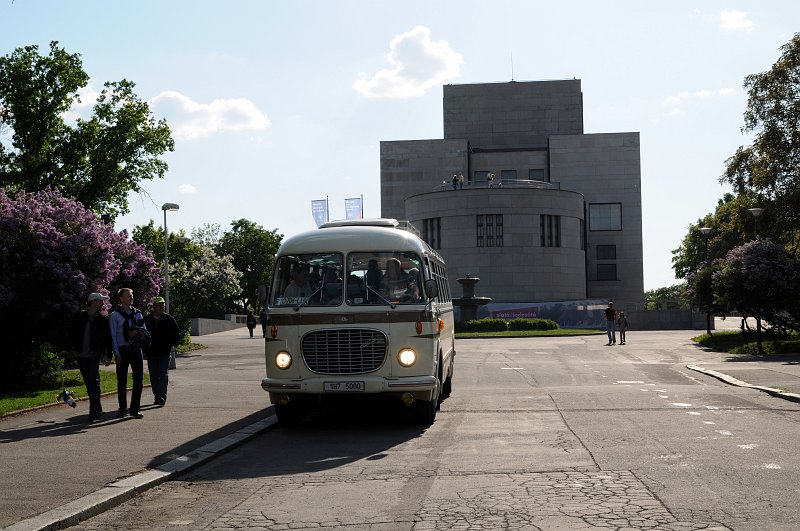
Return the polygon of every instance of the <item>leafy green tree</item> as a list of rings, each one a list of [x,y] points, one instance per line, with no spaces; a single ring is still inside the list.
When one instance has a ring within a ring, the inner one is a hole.
[[[129,212],[127,196],[130,191],[143,192],[141,182],[164,176],[168,165],[158,158],[164,153],[175,149],[169,128],[164,120],[156,121],[151,114],[147,103],[140,100],[133,91],[134,84],[126,80],[106,83],[93,108],[93,115],[88,119],[77,119],[74,126],[67,123],[64,116],[79,99],[78,90],[88,85],[89,77],[83,69],[79,54],[69,54],[54,41],[47,56],[40,55],[38,46],[19,47],[11,55],[0,57],[0,128],[11,135],[10,147],[0,143],[0,184],[8,193],[41,191],[49,186],[78,201],[97,214],[106,214],[112,217]]]
[[[220,224],[214,223],[207,223],[198,228],[194,228],[191,233],[191,240],[203,246],[214,248],[218,245],[222,236],[222,232]]]
[[[766,209],[759,223],[760,235],[770,237],[787,247],[795,257],[800,251],[800,201],[800,105],[800,32],[781,48],[782,55],[769,71],[745,77],[744,87],[748,90],[748,103],[744,118],[743,132],[757,132],[751,146],[740,147],[729,160],[721,181],[731,184],[737,194],[753,194],[758,200],[758,206]]]
[[[195,260],[199,258],[201,253],[201,245],[185,235],[185,231],[181,229],[178,233],[170,232],[168,238],[168,254],[170,265],[170,273],[175,265],[182,262],[191,264]],[[163,270],[164,245],[163,228],[154,226],[154,221],[150,220],[147,225],[133,227],[132,239],[149,250],[158,262],[160,262]]]
[[[283,236],[275,230],[269,231],[251,221],[240,219],[231,223],[232,230],[224,234],[215,248],[216,253],[221,256],[226,255],[231,256],[234,267],[242,274],[239,293],[231,301],[233,305],[232,310],[239,311],[246,311],[248,307],[256,308],[257,289],[260,284],[269,285],[275,255],[281,243]]]
[[[746,242],[755,238],[755,220],[748,209],[753,207],[756,201],[752,196],[746,195],[736,196],[727,192],[719,201],[714,213],[708,214],[691,225],[679,248],[672,251],[673,256],[672,261],[676,277],[683,279],[703,266],[705,261],[725,258],[728,252]],[[703,235],[699,229],[704,227],[710,228],[711,232],[707,235]]]
[[[686,295],[686,283],[680,283],[671,286],[653,289],[645,292],[646,308],[649,310],[661,309],[663,306],[684,308],[688,306]]]

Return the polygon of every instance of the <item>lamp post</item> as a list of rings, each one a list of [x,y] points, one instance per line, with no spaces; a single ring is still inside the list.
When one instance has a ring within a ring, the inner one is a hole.
[[[759,235],[758,232],[758,220],[759,216],[763,213],[764,209],[765,208],[750,208],[749,211],[753,216],[755,221],[755,234],[757,239]]]
[[[707,263],[708,259],[708,240],[709,236],[713,229],[709,227],[701,227],[699,230],[704,240],[704,259]],[[710,335],[711,333],[711,317],[710,304],[707,308],[706,317],[707,330],[707,334]]]
[[[168,257],[168,242],[167,219],[167,211],[177,211],[181,207],[174,203],[165,203],[161,206],[164,213],[164,273],[165,285],[164,289],[165,297],[165,312],[169,313],[170,302],[169,293],[169,280]]]

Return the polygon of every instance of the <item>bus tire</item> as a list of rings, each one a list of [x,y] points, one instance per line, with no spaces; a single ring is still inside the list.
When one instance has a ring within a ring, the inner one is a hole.
[[[435,420],[438,407],[438,398],[431,401],[419,401],[414,404],[414,419],[418,424],[425,425],[431,425]]]
[[[304,412],[298,404],[290,404],[285,405],[275,404],[275,413],[280,424],[284,426],[295,426],[299,424],[304,416]]]
[[[452,375],[449,375],[445,380],[442,389],[441,398],[447,398],[451,395],[452,389]]]

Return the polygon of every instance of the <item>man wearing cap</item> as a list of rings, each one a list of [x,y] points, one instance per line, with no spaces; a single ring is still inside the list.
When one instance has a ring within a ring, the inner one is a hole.
[[[110,298],[95,291],[88,296],[87,308],[75,314],[71,322],[68,337],[68,348],[76,357],[82,378],[86,388],[89,399],[89,417],[90,421],[99,419],[103,413],[100,398],[100,377],[99,366],[100,360],[110,358],[112,349],[110,328],[108,318],[100,313],[103,303]]]
[[[150,374],[152,389],[155,398],[154,405],[164,406],[167,398],[168,376],[170,356],[172,348],[178,344],[180,339],[180,331],[177,323],[173,316],[165,312],[165,299],[159,296],[153,299],[153,312],[144,317],[146,327],[152,336],[152,342],[150,346],[144,348],[147,358],[148,370]]]

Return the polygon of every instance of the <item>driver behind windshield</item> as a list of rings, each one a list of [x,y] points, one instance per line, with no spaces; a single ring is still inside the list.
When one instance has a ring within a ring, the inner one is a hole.
[[[391,301],[408,302],[414,302],[419,300],[419,290],[413,278],[402,270],[400,260],[393,258],[386,261],[386,273],[380,281],[380,293],[387,299]]]
[[[308,264],[303,263],[296,266],[291,274],[293,279],[285,289],[283,295],[286,299],[303,298],[308,299],[313,293],[312,287],[308,280],[309,269]]]

